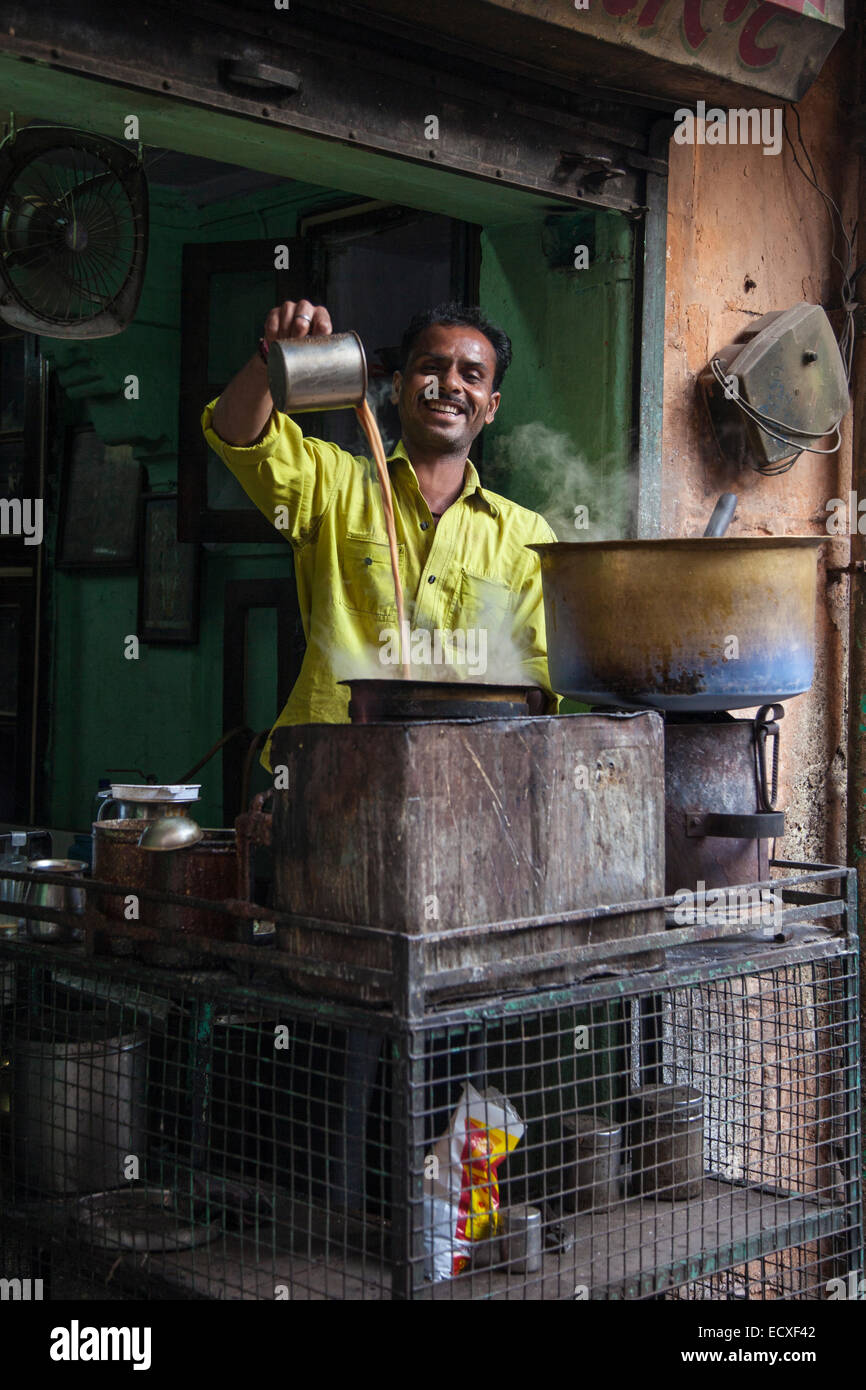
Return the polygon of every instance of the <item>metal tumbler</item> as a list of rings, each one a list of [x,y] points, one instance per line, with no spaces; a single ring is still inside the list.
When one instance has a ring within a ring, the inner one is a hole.
[[[500,1239],[500,1259],[505,1265],[509,1274],[537,1273],[542,1267],[542,1219],[540,1209],[530,1206],[516,1206],[501,1212],[502,1224]]]
[[[24,899],[25,903],[69,912],[80,916],[85,910],[85,893],[83,888],[76,886],[88,866],[82,861],[63,859],[42,859],[29,861],[28,868],[36,874],[41,872],[68,875],[69,883],[63,885],[34,880],[28,884]],[[62,942],[81,939],[83,934],[80,929],[45,919],[28,918],[26,922],[26,934],[31,940]]]
[[[269,344],[267,372],[271,395],[277,410],[291,414],[327,409],[346,408],[361,405],[365,399],[368,381],[367,363],[363,345],[357,333],[353,331],[347,333],[274,341]]]

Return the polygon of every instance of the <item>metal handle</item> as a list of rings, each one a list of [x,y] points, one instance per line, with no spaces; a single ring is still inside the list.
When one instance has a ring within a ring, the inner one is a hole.
[[[686,835],[690,837],[713,837],[743,839],[766,839],[775,838],[784,834],[784,812],[767,811],[751,814],[727,813],[688,812],[685,817]]]
[[[738,499],[736,494],[726,492],[719,497],[703,534],[705,538],[719,538],[725,534],[735,511]]]
[[[107,806],[111,805],[116,807],[118,804],[118,798],[111,796],[109,796],[104,799],[99,808],[96,819],[98,823],[107,817],[104,815]]]
[[[755,760],[757,788],[759,803],[764,810],[768,812],[773,811],[778,791],[779,747],[780,732],[777,721],[784,716],[783,706],[779,704],[761,706],[754,721],[755,733]],[[772,772],[768,783],[767,762],[767,743],[771,738],[773,742]]]
[[[262,62],[249,59],[232,59],[225,62],[223,68],[225,81],[239,85],[260,90],[284,90],[295,94],[301,87],[301,78],[297,73]]]

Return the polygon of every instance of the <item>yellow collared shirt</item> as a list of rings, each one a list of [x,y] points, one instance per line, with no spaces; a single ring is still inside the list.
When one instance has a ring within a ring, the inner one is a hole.
[[[375,463],[321,440],[305,437],[294,419],[275,411],[265,437],[250,447],[230,447],[213,432],[213,402],[203,411],[202,426],[208,443],[231,470],[253,502],[293,547],[298,595],[307,646],[301,672],[276,725],[348,722],[349,691],[340,680],[395,675],[399,641],[390,559]],[[435,524],[401,440],[388,462],[393,491],[400,572],[404,591],[410,653],[425,678],[534,685],[547,692],[549,713],[559,706],[549,682],[539,559],[527,546],[557,539],[543,517],[483,488],[474,465],[467,459],[463,492]],[[269,743],[261,760],[269,767]]]

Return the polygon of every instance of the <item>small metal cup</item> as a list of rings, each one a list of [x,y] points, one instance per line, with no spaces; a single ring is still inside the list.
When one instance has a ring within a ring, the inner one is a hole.
[[[24,901],[28,904],[33,904],[58,910],[66,910],[78,916],[84,912],[85,894],[83,889],[75,886],[75,879],[80,879],[87,865],[82,861],[63,859],[40,859],[29,862],[28,868],[35,873],[69,874],[70,881],[68,885],[32,881],[28,884]],[[57,922],[27,918],[26,931],[30,939],[40,941],[65,941],[81,939],[81,930]]]
[[[267,369],[270,392],[277,410],[291,414],[327,409],[348,408],[362,404],[366,396],[368,375],[365,352],[358,334],[352,331],[340,334],[274,341],[269,344]]]
[[[542,1267],[542,1219],[540,1209],[530,1206],[516,1206],[501,1212],[500,1258],[509,1274],[537,1273]]]

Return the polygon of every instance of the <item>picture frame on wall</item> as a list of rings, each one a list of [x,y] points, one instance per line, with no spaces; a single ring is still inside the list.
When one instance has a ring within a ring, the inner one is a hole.
[[[197,544],[178,541],[178,496],[176,492],[147,492],[141,498],[141,559],[138,596],[138,633],[140,641],[152,644],[194,644],[198,641],[200,573],[200,549]]]
[[[59,531],[56,563],[58,568],[70,570],[115,570],[134,569],[138,562],[138,535],[141,495],[147,484],[146,471],[135,458],[130,445],[107,446],[90,424],[70,430],[61,488]]]

